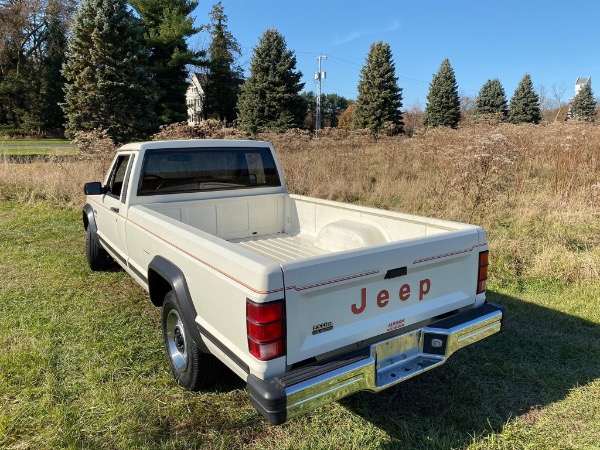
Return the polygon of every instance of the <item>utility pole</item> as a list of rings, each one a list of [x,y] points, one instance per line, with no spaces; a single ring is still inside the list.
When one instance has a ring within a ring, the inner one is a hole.
[[[320,137],[321,119],[321,86],[322,80],[326,78],[326,72],[322,71],[322,60],[328,57],[324,55],[320,55],[316,58],[318,62],[318,72],[315,72],[314,77],[317,83],[316,104],[316,116],[315,131],[316,137]]]

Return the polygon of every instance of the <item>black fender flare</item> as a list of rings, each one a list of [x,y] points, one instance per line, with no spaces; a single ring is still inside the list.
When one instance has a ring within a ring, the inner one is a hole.
[[[97,235],[97,226],[95,218],[94,213],[93,207],[88,203],[83,207],[82,214],[82,219],[85,231],[90,226],[92,231],[93,235]]]
[[[197,315],[185,277],[180,268],[170,261],[163,257],[158,255],[153,257],[148,267],[148,289],[152,303],[157,307],[161,307],[165,296],[170,290],[174,290],[177,296],[182,309],[181,314],[181,318],[186,328],[190,333],[194,341],[199,348],[208,350],[205,345],[203,337],[205,338],[218,348],[246,373],[249,373],[249,366],[231,350],[221,342],[207,330],[195,321]]]
[[[148,267],[148,287],[151,300],[155,306],[160,307],[168,290],[174,290],[182,309],[181,313],[181,317],[186,327],[190,332],[194,341],[199,346],[203,344],[198,327],[195,321],[197,313],[193,304],[184,274],[177,266],[163,257],[159,256],[155,256],[150,263]],[[169,289],[165,292],[168,284]]]
[[[95,218],[94,211],[93,207],[88,203],[83,207],[82,214],[82,218],[84,229],[91,232],[91,236],[96,246],[101,246],[100,239],[98,235],[98,230]]]

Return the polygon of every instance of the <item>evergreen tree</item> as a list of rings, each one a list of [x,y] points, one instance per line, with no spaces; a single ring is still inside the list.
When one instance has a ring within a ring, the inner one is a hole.
[[[390,44],[380,41],[372,44],[364,66],[361,71],[358,87],[358,95],[353,120],[353,128],[358,129],[368,129],[375,135],[385,129],[392,129],[396,133],[403,133],[403,120],[401,111],[402,103],[402,89],[398,87]]]
[[[473,113],[477,116],[493,115],[498,117],[502,120],[505,120],[508,114],[507,100],[503,87],[498,79],[491,80],[488,80],[482,87],[475,102]]]
[[[538,95],[535,93],[532,81],[530,75],[526,74],[522,79],[516,89],[510,101],[510,104],[508,118],[509,122],[516,124],[529,123],[538,124],[541,119],[541,115],[539,99]]]
[[[47,41],[42,66],[44,85],[44,89],[43,96],[41,100],[41,120],[43,129],[61,133],[65,122],[65,118],[60,104],[64,102],[65,97],[63,88],[65,80],[61,73],[62,66],[65,61],[65,54],[67,49],[66,26],[65,21],[61,20],[59,15],[59,11],[54,11],[50,16],[47,32]]]
[[[76,131],[90,131],[94,129],[106,129],[110,137],[117,142],[146,138],[157,127],[149,88],[150,80],[144,68],[146,53],[144,49],[143,31],[139,22],[128,9],[124,0],[82,0],[76,13],[68,44],[67,61],[63,68],[63,74],[67,82],[65,89],[66,94],[63,109],[67,118],[66,131],[68,136],[73,136]]]
[[[25,76],[16,70],[12,70],[5,73],[0,81],[0,127],[8,129],[16,129],[23,128],[25,121],[29,120],[30,116],[30,106],[32,102],[35,102],[36,98],[32,93],[30,80]]]
[[[237,41],[227,29],[227,17],[224,13],[224,9],[220,1],[212,7],[210,31],[212,38],[209,48],[208,72],[205,93],[205,102],[203,111],[205,118],[214,118],[231,122],[236,119],[236,110],[237,98],[243,75],[241,68],[235,64],[234,55],[241,55],[241,50]]]
[[[347,109],[349,102],[345,97],[344,97],[334,93],[330,94],[321,94],[322,127],[338,127],[339,116]],[[304,128],[309,129],[314,129],[316,118],[316,95],[313,91],[300,93],[306,105],[307,114],[304,123]]]
[[[307,92],[303,92],[300,94],[305,104],[306,110],[306,115],[304,121],[303,128],[310,130],[314,129],[316,120],[316,94],[312,91]]]
[[[572,101],[571,106],[571,111],[574,118],[585,121],[591,122],[595,120],[596,112],[596,104],[591,87],[589,83],[583,86]]]
[[[60,74],[61,65],[64,60],[66,25],[71,17],[73,0],[24,1],[12,1],[0,6],[0,127],[7,129],[14,129],[28,134],[60,131],[64,118],[57,104],[63,100],[64,96]]]
[[[339,115],[343,113],[347,109],[349,102],[345,97],[332,93],[332,94],[324,94],[321,102],[323,113],[324,126],[333,128],[338,126],[339,119]]]
[[[442,63],[437,74],[435,74],[430,85],[429,92],[427,98],[428,102],[425,109],[423,120],[423,125],[427,127],[436,127],[440,126],[447,127],[456,128],[460,120],[461,115],[460,110],[460,101],[458,93],[458,86],[456,80],[454,71],[451,66],[449,60],[445,59]]]
[[[146,45],[150,53],[147,64],[148,70],[153,75],[154,85],[154,95],[157,99],[155,111],[161,124],[168,124],[187,120],[187,109],[185,99],[185,95],[188,85],[188,66],[199,66],[203,64],[200,53],[189,50],[186,39],[198,33],[201,28],[194,27],[192,13],[199,3],[195,0],[129,0],[131,4],[141,17],[145,30]]]
[[[301,127],[305,118],[307,106],[299,93],[305,85],[300,82],[302,76],[301,72],[296,71],[296,59],[293,52],[287,49],[287,45],[283,36],[276,29],[268,29],[263,34],[254,50],[250,65],[250,75],[242,86],[238,104],[240,127],[248,133],[253,134],[264,128],[273,128],[282,132],[290,128]]]

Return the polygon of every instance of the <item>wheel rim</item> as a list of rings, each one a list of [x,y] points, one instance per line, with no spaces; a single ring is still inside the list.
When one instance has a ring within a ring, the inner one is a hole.
[[[188,348],[184,325],[178,312],[174,309],[169,312],[166,322],[166,333],[168,350],[171,361],[177,370],[182,371],[186,369],[188,361]]]

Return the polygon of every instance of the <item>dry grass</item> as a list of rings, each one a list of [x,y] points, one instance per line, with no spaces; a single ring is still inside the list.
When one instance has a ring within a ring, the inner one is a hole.
[[[279,152],[290,191],[338,200],[357,201],[416,213],[441,215],[456,220],[482,219],[489,215],[489,209],[543,199],[548,206],[577,207],[583,206],[597,207],[600,193],[600,128],[578,124],[545,127],[502,125],[494,127],[471,127],[458,130],[434,129],[413,138],[400,137],[372,140],[367,136],[351,134],[341,137],[334,134],[315,141],[303,136],[290,139],[288,135],[270,136]]]
[[[600,127],[582,124],[561,124],[550,126],[518,126],[503,124],[495,126],[471,126],[459,130],[435,129],[412,138],[398,137],[373,141],[368,136],[331,134],[319,140],[273,136],[284,170],[289,190],[300,194],[356,203],[417,214],[480,224],[488,230],[493,256],[494,275],[504,281],[557,278],[569,281],[597,279],[600,275]]]
[[[340,130],[324,130],[320,140],[312,139],[308,133],[296,130],[283,134],[267,134],[259,137],[273,142],[283,166],[288,190],[295,193],[483,225],[488,231],[494,258],[494,275],[505,282],[544,278],[559,278],[568,281],[597,279],[600,274],[600,227],[598,219],[600,207],[600,127],[587,124],[566,123],[547,126],[473,125],[458,130],[434,129],[413,137],[385,137],[375,141],[368,135]],[[13,164],[6,158],[0,165],[0,194],[23,201],[43,198],[78,206],[84,201],[82,186],[84,182],[102,179],[108,163],[107,158],[39,161],[28,164]],[[169,138],[177,137],[177,130],[167,130]],[[105,143],[96,154],[106,154]]]
[[[13,158],[0,157],[0,199],[12,199],[22,202],[29,202],[41,199],[54,201],[62,205],[80,205],[85,197],[83,193],[83,183],[90,181],[97,181],[103,179],[104,175],[110,164],[110,160],[104,159],[100,161],[91,161],[76,159],[54,158],[47,160],[39,157],[31,162],[21,162],[15,163]]]

